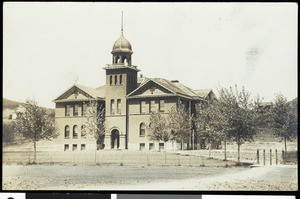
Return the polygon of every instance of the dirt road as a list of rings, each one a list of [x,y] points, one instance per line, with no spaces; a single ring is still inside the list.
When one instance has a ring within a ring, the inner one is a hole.
[[[178,167],[169,166],[163,167],[138,167],[116,166],[85,166],[51,165],[3,165],[3,190],[276,190],[296,190],[298,181],[297,174],[297,166],[293,165],[289,166],[273,166],[252,168],[234,167],[230,168],[218,167],[186,167],[182,166]]]

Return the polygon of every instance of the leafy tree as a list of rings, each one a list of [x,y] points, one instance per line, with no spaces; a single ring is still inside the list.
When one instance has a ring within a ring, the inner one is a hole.
[[[98,147],[98,143],[102,143],[107,129],[107,126],[105,118],[105,108],[98,102],[94,100],[90,100],[89,102],[85,104],[86,108],[85,115],[87,119],[82,130],[82,133],[86,134],[86,135],[95,139],[96,140],[96,144]],[[98,148],[97,146],[96,149]]]
[[[151,112],[150,119],[150,123],[148,128],[148,132],[147,136],[148,136],[150,140],[157,141],[161,141],[166,142],[170,140],[170,132],[168,126],[166,117],[165,117],[158,112]]]
[[[281,93],[277,94],[273,105],[271,109],[271,126],[274,131],[276,137],[280,137],[284,142],[285,151],[287,151],[287,147],[286,142],[291,140],[297,136],[297,108],[296,106],[292,106],[288,103],[286,98],[281,94],[279,94]]]
[[[193,116],[189,114],[189,110],[185,107],[183,103],[179,102],[177,106],[172,108],[169,114],[169,121],[168,121],[171,132],[170,139],[173,141],[180,141],[181,143],[181,149],[183,149],[183,144],[184,142],[188,142],[191,135],[192,124]]]
[[[46,110],[43,108],[38,106],[36,101],[34,100],[27,99],[25,102],[24,107],[25,109],[16,120],[15,127],[16,132],[23,137],[32,141],[34,145],[34,159],[33,161],[35,164],[36,160],[36,146],[37,142],[44,139],[48,139],[49,140],[58,136],[58,132],[55,123],[55,119],[47,114],[46,115]]]
[[[3,123],[2,126],[2,142],[5,143],[10,143],[14,142],[15,138],[15,128],[14,130],[15,126],[13,121],[11,122]]]
[[[252,141],[254,136],[257,131],[257,127],[256,123],[257,119],[257,104],[259,104],[258,99],[254,100],[250,98],[251,94],[247,91],[243,87],[241,92],[236,85],[235,88],[230,87],[229,89],[225,88],[221,88],[219,91],[220,95],[219,100],[222,112],[227,119],[223,120],[226,123],[225,130],[228,133],[225,133],[226,139],[229,139],[237,143],[238,149],[238,164],[240,161],[240,148],[243,143],[247,141]]]
[[[226,111],[227,110],[225,106],[220,102],[216,100],[209,102],[205,102],[199,103],[196,107],[196,111],[195,124],[197,130],[202,138],[204,138],[210,142],[212,140],[224,140],[224,160],[227,160],[226,145],[226,141],[228,140],[227,135],[229,129],[228,122],[228,115]]]

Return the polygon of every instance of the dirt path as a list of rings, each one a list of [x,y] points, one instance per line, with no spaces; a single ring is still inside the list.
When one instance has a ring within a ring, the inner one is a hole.
[[[297,169],[297,165],[276,166],[272,166],[249,168],[234,167],[230,168],[218,167],[173,167],[169,166],[165,167],[153,167],[105,166],[78,166],[56,165],[4,165],[3,170],[3,190],[275,190],[273,191],[281,190],[296,190],[298,186]]]
[[[298,186],[297,167],[295,166],[268,166],[264,167],[257,167],[234,173],[225,174],[221,174],[213,177],[195,178],[186,180],[166,181],[159,183],[153,182],[135,185],[120,185],[122,186],[115,185],[114,187],[108,186],[101,187],[108,190],[114,189],[115,190],[271,190],[276,191],[280,190],[285,191],[297,190]],[[83,189],[88,190],[94,190],[98,188],[91,186],[89,187],[83,187]]]

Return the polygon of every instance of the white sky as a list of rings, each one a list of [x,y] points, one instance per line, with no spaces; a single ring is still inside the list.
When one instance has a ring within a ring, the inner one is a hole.
[[[5,2],[4,6],[3,33],[4,37],[3,62],[3,97],[13,100],[22,101],[29,97],[36,99],[40,105],[54,108],[52,100],[75,83],[91,87],[97,87],[104,84],[105,72],[102,68],[112,61],[111,49],[114,43],[120,35],[121,11],[124,11],[124,35],[131,43],[134,53],[132,57],[133,65],[137,65],[145,77],[159,77],[171,80],[177,79],[185,85],[195,89],[213,88],[216,94],[219,86],[229,87],[234,85],[243,86],[255,96],[259,94],[266,101],[274,100],[275,94],[280,92],[290,100],[294,99],[297,95],[297,24],[298,8],[296,3],[65,3],[60,2],[52,3],[23,3]]]

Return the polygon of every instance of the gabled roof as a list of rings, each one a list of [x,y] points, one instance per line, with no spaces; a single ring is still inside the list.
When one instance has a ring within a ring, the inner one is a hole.
[[[194,92],[194,90],[182,84],[177,81],[178,82],[174,82],[175,85],[182,90],[187,94],[195,98],[198,98],[199,96],[198,94]]]
[[[179,96],[191,99],[194,99],[199,100],[200,98],[193,90],[181,84],[177,81],[174,81],[174,82],[161,78],[144,78],[137,82],[139,82],[139,86],[129,94],[126,96],[129,98],[143,97],[137,94],[138,91],[150,82],[153,82],[158,85],[169,91],[171,93],[165,94],[163,95],[166,96]]]
[[[208,96],[211,91],[212,93],[212,89],[196,89],[198,90],[194,90],[194,94],[195,93],[200,97],[204,99]]]
[[[55,99],[52,101],[54,102],[67,101],[59,98],[61,98],[67,93],[71,91],[76,88],[77,88],[87,94],[92,98],[95,99],[104,100],[105,96],[105,86],[99,87],[96,89],[81,85],[75,84],[74,85],[65,91],[61,94]],[[81,100],[76,100],[79,101]]]

